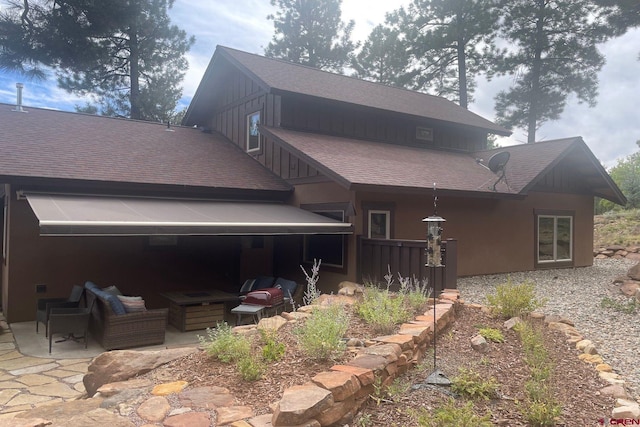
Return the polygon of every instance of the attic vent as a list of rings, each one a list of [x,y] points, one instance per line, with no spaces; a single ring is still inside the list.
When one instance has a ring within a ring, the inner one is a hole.
[[[433,141],[433,130],[432,128],[422,127],[418,127],[420,126],[416,127],[416,138],[417,140],[426,141]]]
[[[22,92],[24,85],[21,83],[16,83],[17,93],[17,95],[16,108],[11,111],[20,112],[28,112],[24,110],[22,106]]]

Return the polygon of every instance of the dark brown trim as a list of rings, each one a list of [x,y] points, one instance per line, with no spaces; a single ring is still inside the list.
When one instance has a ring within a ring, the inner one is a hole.
[[[306,210],[317,213],[323,212],[342,212],[343,221],[347,223],[349,209],[352,208],[350,202],[335,202],[333,203],[321,203],[300,205],[300,208]],[[348,274],[349,240],[347,235],[341,235],[342,241],[342,259],[343,265],[341,266],[321,264],[320,269],[326,271],[334,272],[342,274]],[[312,238],[314,235],[305,235],[303,239],[301,258],[303,265],[312,266],[312,261],[306,259],[305,253],[307,246],[308,239]]]

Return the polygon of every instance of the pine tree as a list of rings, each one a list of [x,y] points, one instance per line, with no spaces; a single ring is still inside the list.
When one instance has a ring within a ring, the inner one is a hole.
[[[474,77],[485,69],[486,57],[493,45],[498,17],[498,11],[493,0],[414,0],[406,10],[402,8],[387,17],[395,25],[408,45],[409,66],[405,72],[404,79],[410,81],[409,86],[413,89],[431,93],[458,101],[461,106],[467,107],[475,86]]]
[[[344,67],[349,65],[351,55],[356,46],[350,39],[354,24],[354,20],[346,24],[341,20],[341,0],[271,0],[271,4],[279,9],[274,15],[270,15],[266,18],[274,21],[275,32],[272,40],[265,49],[265,56],[282,59],[316,68],[340,73],[344,73]]]
[[[598,51],[598,43],[604,42],[610,33],[603,11],[590,0],[505,0],[501,9],[503,16],[501,27],[501,35],[510,45],[502,55],[496,56],[494,73],[513,75],[516,81],[508,90],[502,91],[496,96],[496,109],[499,122],[506,126],[526,129],[529,143],[535,142],[536,130],[546,121],[559,119],[570,94],[576,95],[579,102],[585,102],[592,107],[596,103],[598,82],[597,75],[604,63],[603,55]]]
[[[173,4],[173,0],[113,0],[102,2],[90,0],[24,0],[0,14],[0,67],[43,79],[48,68],[55,70],[59,86],[70,92],[95,96],[104,113],[146,120],[164,120],[172,114],[181,95],[180,85],[187,67],[185,55],[195,40],[171,23],[167,11]]]
[[[408,83],[403,77],[409,65],[409,57],[406,44],[400,37],[399,31],[388,26],[378,25],[372,31],[359,52],[354,58],[352,62],[352,66],[355,71],[354,76],[361,79],[373,81],[387,85],[404,86]]]

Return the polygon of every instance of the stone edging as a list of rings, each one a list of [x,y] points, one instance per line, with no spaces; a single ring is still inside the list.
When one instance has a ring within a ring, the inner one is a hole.
[[[608,246],[596,248],[593,251],[593,255],[595,259],[605,259],[609,258],[618,259],[624,259],[624,258],[637,261],[640,261],[640,246],[631,246],[613,245]]]
[[[343,365],[335,365],[328,371],[322,372],[313,377],[311,381],[303,385],[293,386],[285,390],[281,400],[274,405],[274,412],[271,417],[271,424],[275,427],[285,426],[316,427],[345,424],[350,422],[374,390],[375,384],[390,385],[393,380],[421,362],[432,340],[434,313],[433,308],[414,320],[401,325],[398,333],[394,335],[382,336],[373,339],[374,345],[361,349],[355,358]],[[436,329],[439,332],[455,319],[456,306],[460,301],[459,290],[444,289],[435,306]]]
[[[640,404],[631,397],[624,388],[625,382],[621,376],[613,371],[612,367],[604,362],[592,341],[585,339],[581,333],[576,329],[574,323],[570,320],[564,317],[555,315],[544,315],[543,313],[533,312],[530,316],[535,319],[543,319],[548,328],[560,331],[564,333],[569,343],[574,344],[576,348],[582,353],[577,356],[582,361],[592,364],[599,374],[600,378],[611,384],[598,391],[602,394],[611,396],[616,398],[615,406],[612,411],[611,418],[616,420],[623,419],[640,419]]]

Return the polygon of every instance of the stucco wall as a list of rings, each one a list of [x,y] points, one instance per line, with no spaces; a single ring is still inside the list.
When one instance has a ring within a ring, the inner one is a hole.
[[[523,200],[487,199],[468,199],[448,197],[438,197],[438,214],[445,219],[443,238],[454,238],[458,240],[458,276],[534,270],[534,209],[566,210],[575,212],[574,235],[574,266],[587,266],[592,264],[593,226],[593,198],[588,196],[542,193],[532,193]],[[394,239],[424,239],[427,230],[421,219],[434,213],[432,194],[421,197],[406,195],[383,195],[376,193],[358,193],[357,206],[373,200],[395,202],[395,230]]]

